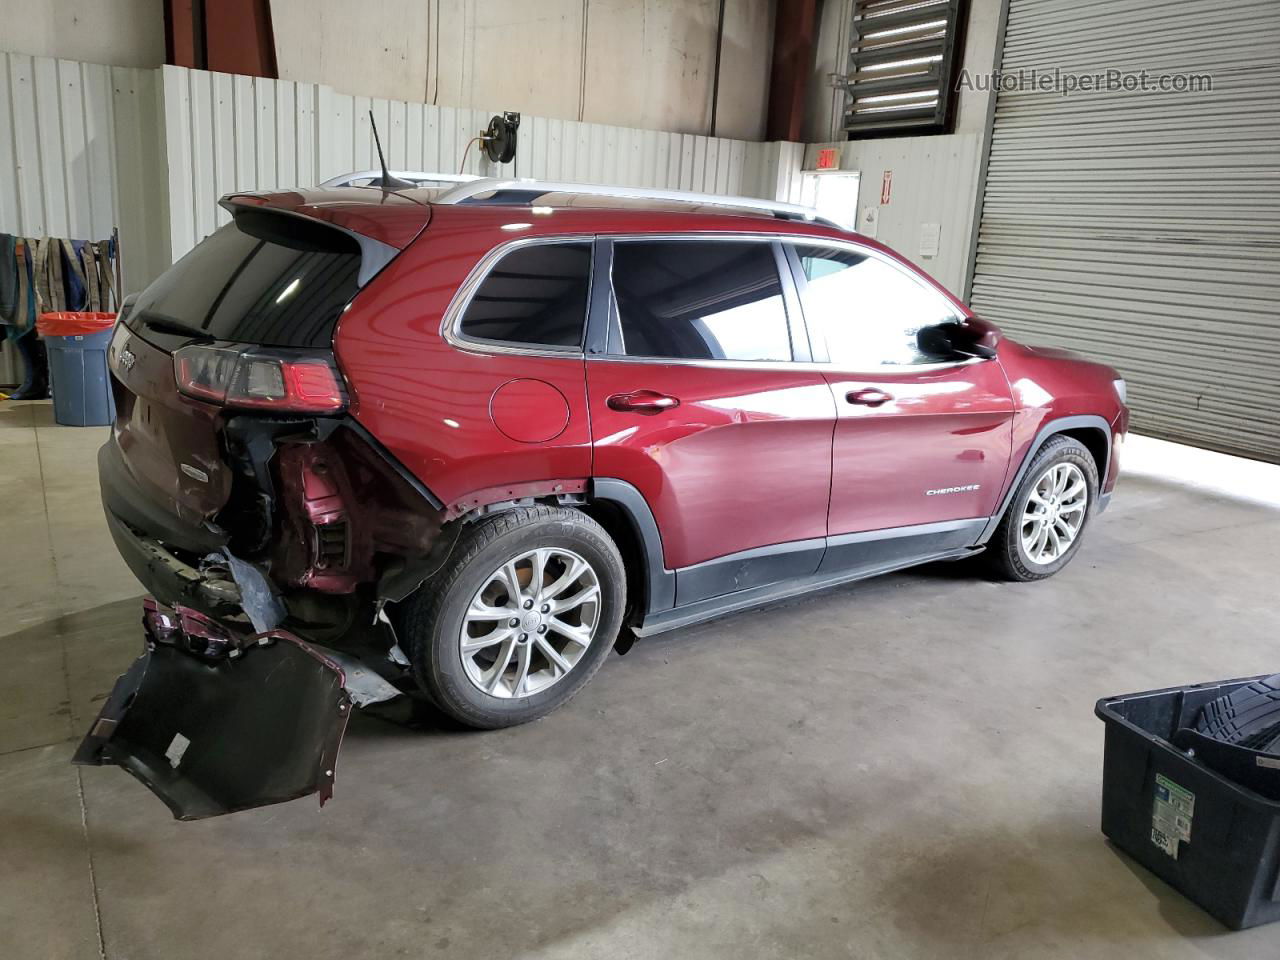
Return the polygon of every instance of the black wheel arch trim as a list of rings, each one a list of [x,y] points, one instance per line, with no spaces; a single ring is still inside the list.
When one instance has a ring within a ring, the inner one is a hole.
[[[611,478],[592,478],[592,495],[594,499],[607,501],[618,506],[629,520],[645,554],[646,604],[645,616],[673,608],[675,602],[676,574],[665,568],[661,535],[653,513],[643,495],[634,485],[622,480]]]
[[[634,485],[620,479],[596,477],[592,479],[592,495],[594,499],[610,502],[619,507],[630,522],[645,555],[646,603],[642,622],[657,614],[675,609],[677,571],[665,568],[661,534],[652,510],[642,494]],[[968,550],[985,545],[991,537],[1012,500],[1037,452],[1051,436],[1073,430],[1090,429],[1101,431],[1106,443],[1106,457],[1099,467],[1100,483],[1106,475],[1112,454],[1112,432],[1110,424],[1099,415],[1075,415],[1054,419],[1044,424],[1037,433],[1007,489],[998,509],[990,518]],[[1099,493],[1099,508],[1103,507],[1110,496]],[[875,531],[874,536],[889,536],[888,531]],[[859,534],[854,539],[870,536]]]
[[[1105,438],[1106,456],[1102,463],[1098,464],[1100,492],[1109,468],[1112,452],[1113,439],[1111,426],[1106,419],[1098,415],[1073,415],[1050,420],[1040,428],[1009,485],[998,509],[985,527],[977,541],[977,545],[985,544],[994,533],[1019,488],[1032,461],[1045,442],[1052,436],[1079,429],[1091,429],[1100,431]]]

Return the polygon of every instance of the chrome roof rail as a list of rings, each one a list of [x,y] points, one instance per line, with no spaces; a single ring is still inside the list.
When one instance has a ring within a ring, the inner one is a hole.
[[[462,184],[479,179],[476,175],[433,172],[388,170],[388,172],[395,178],[416,183],[434,182],[444,184]],[[343,174],[319,184],[322,188],[351,186],[358,181],[378,180],[383,176],[380,168]]]
[[[447,191],[432,201],[437,204],[462,204],[488,193],[498,194],[510,193],[519,196],[508,201],[513,205],[529,205],[545,194],[560,193],[633,199],[664,200],[747,209],[770,213],[786,219],[814,221],[835,225],[819,215],[813,207],[748,197],[722,195],[675,190],[523,179],[479,178],[471,180]],[[502,205],[504,199],[486,199],[479,201]]]

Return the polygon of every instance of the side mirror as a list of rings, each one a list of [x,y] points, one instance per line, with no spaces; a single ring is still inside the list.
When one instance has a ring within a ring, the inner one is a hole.
[[[981,321],[972,320],[961,323],[945,323],[923,327],[917,333],[917,347],[927,355],[945,358],[958,357],[969,357],[983,360],[996,358],[995,344],[998,340],[998,333],[995,328]]]

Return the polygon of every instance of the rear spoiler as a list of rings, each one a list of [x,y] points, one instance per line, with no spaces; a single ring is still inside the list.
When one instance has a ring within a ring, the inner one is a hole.
[[[220,199],[219,204],[233,214],[237,208],[270,209],[327,223],[339,229],[404,249],[425,229],[431,219],[432,205],[406,194],[357,188],[325,189],[318,188],[267,193],[229,193]]]

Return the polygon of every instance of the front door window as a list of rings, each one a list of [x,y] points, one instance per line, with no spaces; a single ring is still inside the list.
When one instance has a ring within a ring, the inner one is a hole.
[[[869,370],[884,367],[936,362],[943,359],[921,350],[916,338],[921,328],[960,320],[947,300],[902,269],[868,253],[846,248],[798,247],[799,260],[805,280],[801,294],[807,319],[819,326],[826,339],[831,362],[842,369]]]

